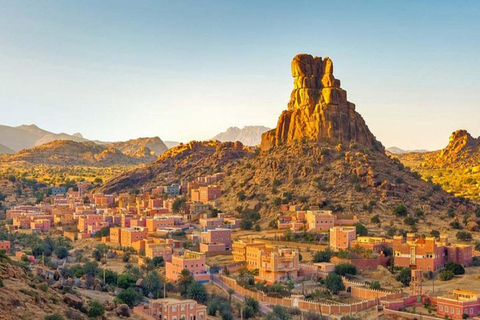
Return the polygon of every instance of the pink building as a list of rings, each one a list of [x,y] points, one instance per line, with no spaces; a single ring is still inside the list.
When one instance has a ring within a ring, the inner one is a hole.
[[[224,226],[224,216],[223,214],[219,214],[219,216],[214,218],[203,218],[199,219],[199,222],[203,230],[209,229],[213,229],[218,228]]]
[[[172,261],[166,263],[166,280],[176,281],[181,273],[181,271],[185,269],[189,270],[192,275],[196,281],[201,282],[208,282],[210,279],[210,274],[206,270],[206,257],[203,253],[186,250],[183,255],[179,256],[175,255],[172,256]]]
[[[330,243],[330,248],[335,251],[337,251],[341,249],[344,250],[350,247],[351,242],[356,239],[356,227],[341,227],[337,226],[330,229],[330,235],[329,233]]]
[[[77,227],[80,233],[88,233],[88,230],[89,226],[95,226],[103,223],[103,215],[95,214],[86,214],[88,215],[78,217],[78,225]]]
[[[48,230],[52,227],[52,223],[50,219],[39,219],[32,221],[30,224],[30,229],[34,230],[38,230],[43,232]]]
[[[222,243],[225,245],[225,249],[227,250],[231,250],[232,246],[231,234],[231,230],[230,229],[218,228],[219,229],[208,230],[201,233],[201,243],[207,244],[214,243]]]
[[[10,241],[0,241],[0,251],[3,250],[7,251],[8,252],[9,252],[11,248],[11,244]]]
[[[134,307],[133,312],[142,319],[149,320],[156,320],[160,319],[165,320],[207,320],[207,313],[206,306],[199,304],[194,300],[180,300],[172,298],[165,298],[163,299],[150,300],[148,305],[142,305]]]
[[[447,295],[435,298],[432,298],[432,302],[436,307],[437,313],[439,316],[448,317],[452,319],[462,319],[464,314],[471,318],[472,317],[480,315],[480,292],[457,289],[452,291],[452,293]]]

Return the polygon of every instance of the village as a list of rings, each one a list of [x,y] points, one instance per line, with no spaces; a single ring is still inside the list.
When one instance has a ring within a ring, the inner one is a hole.
[[[232,310],[232,298],[238,304],[238,317],[245,318],[281,311],[329,317],[377,315],[414,319],[420,317],[431,319],[480,319],[480,291],[462,287],[437,294],[442,283],[468,276],[478,263],[478,253],[470,243],[454,242],[445,235],[418,235],[411,233],[386,237],[370,235],[356,215],[339,215],[315,206],[305,209],[298,205],[281,205],[277,217],[267,230],[261,230],[258,213],[253,209],[230,213],[222,212],[216,208],[216,200],[221,197],[221,184],[225,173],[216,173],[190,181],[156,187],[141,193],[104,194],[91,192],[89,183],[80,182],[72,188],[53,187],[40,204],[15,206],[6,210],[6,229],[8,233],[0,243],[0,248],[17,260],[29,264],[31,269],[55,287],[77,287],[88,295],[88,291],[105,293],[108,309],[121,302],[130,309],[121,312],[143,319],[201,319],[217,315],[225,320],[237,316]],[[64,299],[81,307],[82,298],[67,292]],[[229,304],[214,296],[219,292],[229,295]],[[37,243],[26,244],[25,237],[36,237]],[[49,249],[38,241],[55,242]],[[374,278],[380,273],[388,276]]]

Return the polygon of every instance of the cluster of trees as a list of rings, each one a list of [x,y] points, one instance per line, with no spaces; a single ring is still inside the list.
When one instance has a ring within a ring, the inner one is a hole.
[[[446,264],[446,266],[442,270],[439,275],[439,279],[443,281],[448,281],[454,278],[455,275],[460,275],[465,274],[465,270],[463,266],[457,263],[451,262],[450,262]]]
[[[257,223],[258,219],[259,221],[261,217],[260,214],[257,210],[245,208],[243,206],[239,206],[236,208],[237,214],[238,212],[241,216],[241,220],[242,219],[240,226],[243,230],[250,230],[254,228],[255,228],[255,231],[260,231],[260,227]]]
[[[49,257],[53,254],[59,259],[65,259],[68,255],[68,251],[73,247],[71,241],[65,238],[60,236],[55,239],[47,235],[44,239],[38,238],[35,244],[32,244],[31,251],[33,255],[37,258],[42,256]]]

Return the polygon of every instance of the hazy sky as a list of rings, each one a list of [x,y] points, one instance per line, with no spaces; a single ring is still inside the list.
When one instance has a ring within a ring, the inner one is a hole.
[[[301,53],[332,57],[335,67],[335,74],[374,134],[386,146],[434,149],[444,147],[452,130],[466,128],[474,136],[480,135],[480,1],[263,1],[259,0],[231,1],[20,1],[0,0],[0,123],[8,125],[33,124],[54,132],[81,133],[90,139],[121,140],[143,136],[158,136],[165,140],[207,139],[230,126],[263,125],[274,127],[281,112],[286,107],[292,87],[290,63],[294,54]]]

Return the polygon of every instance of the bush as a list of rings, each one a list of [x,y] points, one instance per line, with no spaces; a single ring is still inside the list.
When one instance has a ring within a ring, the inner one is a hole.
[[[463,266],[457,263],[453,262],[450,262],[446,264],[444,270],[448,270],[452,271],[455,275],[460,275],[465,274],[465,270]]]
[[[68,251],[67,247],[63,246],[60,246],[55,249],[55,253],[58,259],[63,259],[67,257],[68,255]]]
[[[463,231],[459,231],[458,233],[457,231],[456,238],[459,240],[463,241],[468,242],[472,241],[472,234],[468,232]]]
[[[335,273],[339,275],[344,276],[348,274],[353,275],[355,275],[357,271],[356,267],[353,265],[349,263],[341,263],[335,266]]]
[[[99,302],[95,300],[93,300],[90,304],[87,314],[90,317],[97,317],[102,316],[105,312],[105,306]]]
[[[437,238],[441,237],[440,236],[440,232],[437,230],[432,230],[430,233],[431,236]]]
[[[380,219],[378,214],[376,215],[375,215],[371,218],[370,222],[371,220],[371,223],[380,223]]]
[[[133,287],[138,279],[134,276],[130,274],[121,274],[117,276],[117,286],[124,289],[128,289],[129,287]]]
[[[39,289],[43,291],[43,292],[47,292],[48,291],[48,287],[49,287],[47,283],[44,282],[39,285]]]
[[[333,251],[329,248],[326,249],[322,251],[318,251],[314,254],[313,258],[313,262],[317,263],[320,262],[330,262],[331,258],[333,255]]]
[[[404,219],[404,223],[408,225],[412,225],[411,226],[416,224],[417,220],[414,218],[410,216],[409,216]]]
[[[454,273],[450,270],[445,269],[440,272],[439,279],[443,281],[448,281],[454,278]]]
[[[136,303],[140,301],[142,298],[141,294],[136,291],[132,288],[128,288],[128,289],[123,290],[114,298],[115,302],[119,303],[123,303],[127,304],[131,308],[136,305]]]
[[[401,205],[396,206],[393,211],[394,214],[398,217],[406,217],[408,212],[408,211],[405,205],[401,204]]]
[[[373,281],[370,283],[370,287],[371,289],[375,289],[377,290],[381,289],[381,285],[379,281]]]

